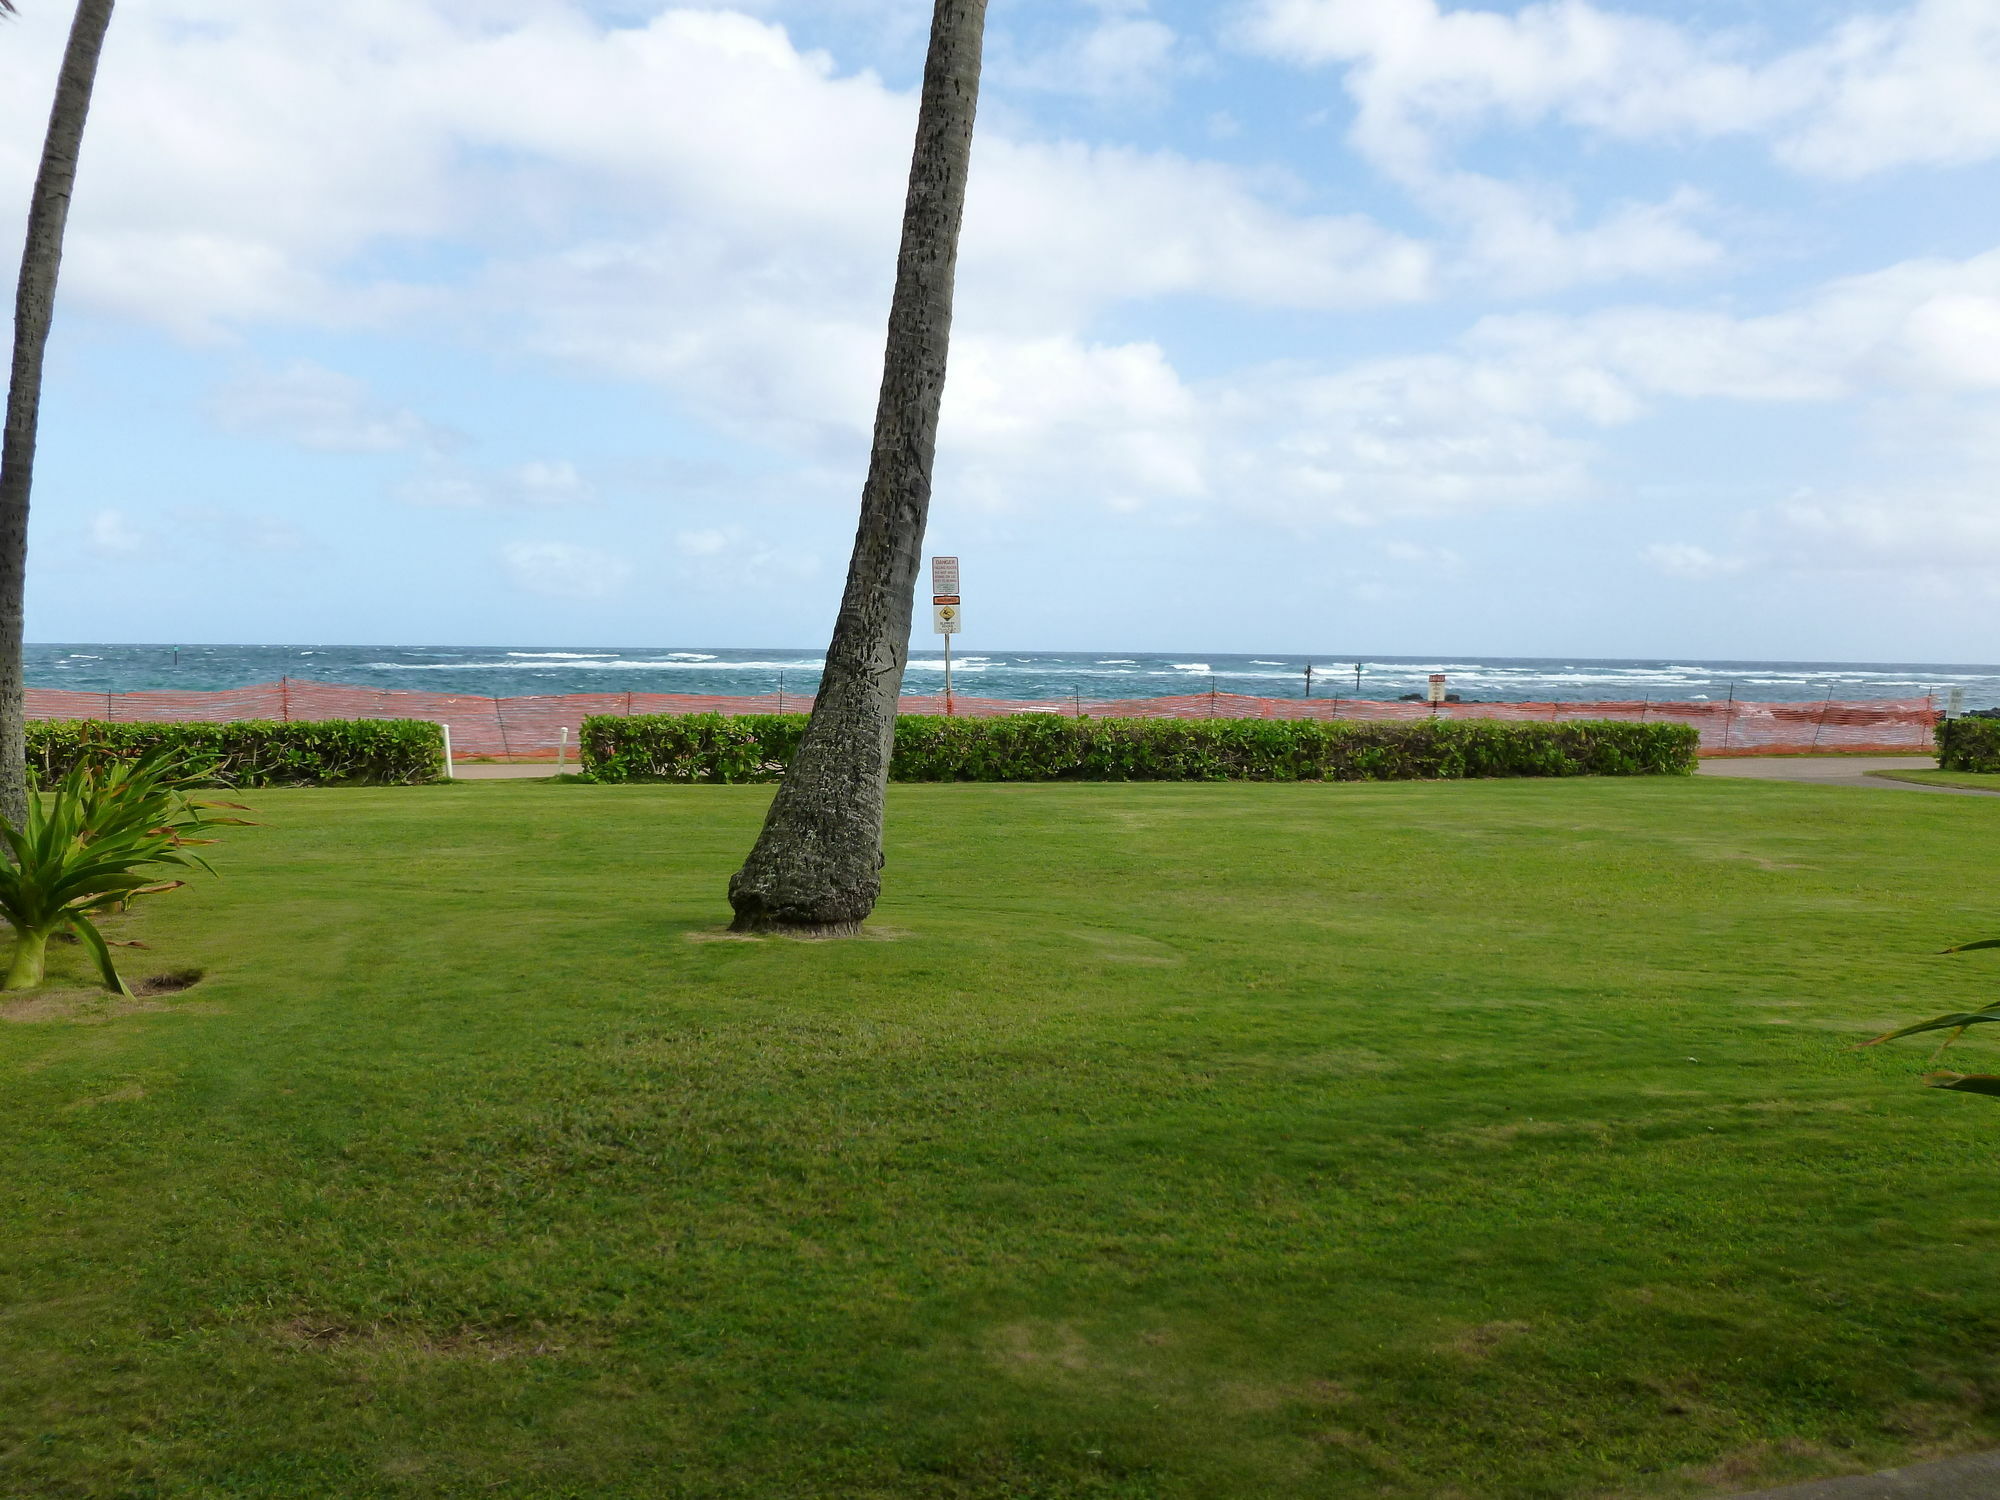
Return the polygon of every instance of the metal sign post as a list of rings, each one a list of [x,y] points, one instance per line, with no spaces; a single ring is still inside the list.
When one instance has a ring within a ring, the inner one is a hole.
[[[944,680],[946,715],[955,715],[952,655],[952,637],[959,632],[961,624],[961,609],[959,559],[954,556],[933,556],[932,563],[934,630],[944,638]]]

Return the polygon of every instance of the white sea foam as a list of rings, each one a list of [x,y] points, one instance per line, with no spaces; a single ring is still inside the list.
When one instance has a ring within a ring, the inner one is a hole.
[[[593,659],[611,657],[615,653],[601,652],[584,653],[556,651],[534,652],[513,651],[506,654],[512,658],[545,659],[573,661],[589,661]]]
[[[620,670],[653,671],[719,670],[766,671],[817,671],[824,667],[824,661],[760,662],[688,661],[598,659],[535,663],[513,660],[492,662],[410,663],[375,662],[366,664],[370,670],[401,671],[504,671]]]

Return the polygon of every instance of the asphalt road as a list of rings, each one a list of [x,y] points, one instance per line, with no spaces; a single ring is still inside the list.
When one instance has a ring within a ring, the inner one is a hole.
[[[1917,1465],[1865,1475],[1810,1482],[1736,1496],[1731,1500],[1996,1500],[2000,1495],[2000,1454],[1990,1453]]]
[[[1819,785],[1977,797],[2000,795],[1974,789],[1927,786],[1866,774],[1877,770],[1924,770],[1936,768],[1935,757],[1885,757],[1844,755],[1819,757],[1781,757],[1711,758],[1701,762],[1698,775],[1797,782]],[[2000,1500],[2000,1488],[1996,1488],[1990,1500]]]

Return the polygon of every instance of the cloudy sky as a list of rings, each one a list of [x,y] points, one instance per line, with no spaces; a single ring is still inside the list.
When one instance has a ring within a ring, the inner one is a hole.
[[[1488,0],[995,0],[930,549],[964,555],[969,647],[1996,661],[2000,612],[2000,7],[1991,0]],[[824,639],[846,558],[878,369],[929,0],[339,0],[123,0],[109,42],[71,233],[36,493],[30,636],[44,640],[807,646]],[[69,5],[30,0],[0,31],[0,235],[17,240]]]

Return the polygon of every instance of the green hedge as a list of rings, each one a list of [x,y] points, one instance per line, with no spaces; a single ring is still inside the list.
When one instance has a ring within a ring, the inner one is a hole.
[[[909,716],[898,720],[892,779],[905,782],[1012,781],[1398,780],[1528,776],[1688,774],[1694,770],[1699,732],[1684,724],[1587,721],[1550,724],[1473,720],[1378,723],[1276,720],[1146,720],[1023,715],[993,720]],[[592,779],[603,782],[752,783],[778,780],[806,722],[803,716],[704,716],[587,717],[582,726],[582,768]]]
[[[182,722],[149,723],[66,720],[29,723],[27,730],[28,762],[44,786],[62,777],[81,755],[95,746],[133,755],[165,742],[219,764],[218,784],[240,787],[417,784],[438,781],[443,775],[443,734],[438,724],[413,720],[212,723]]]
[[[1943,770],[1969,772],[2000,772],[2000,720],[1981,718],[1963,718],[1940,722],[1935,729],[1939,768]]]

